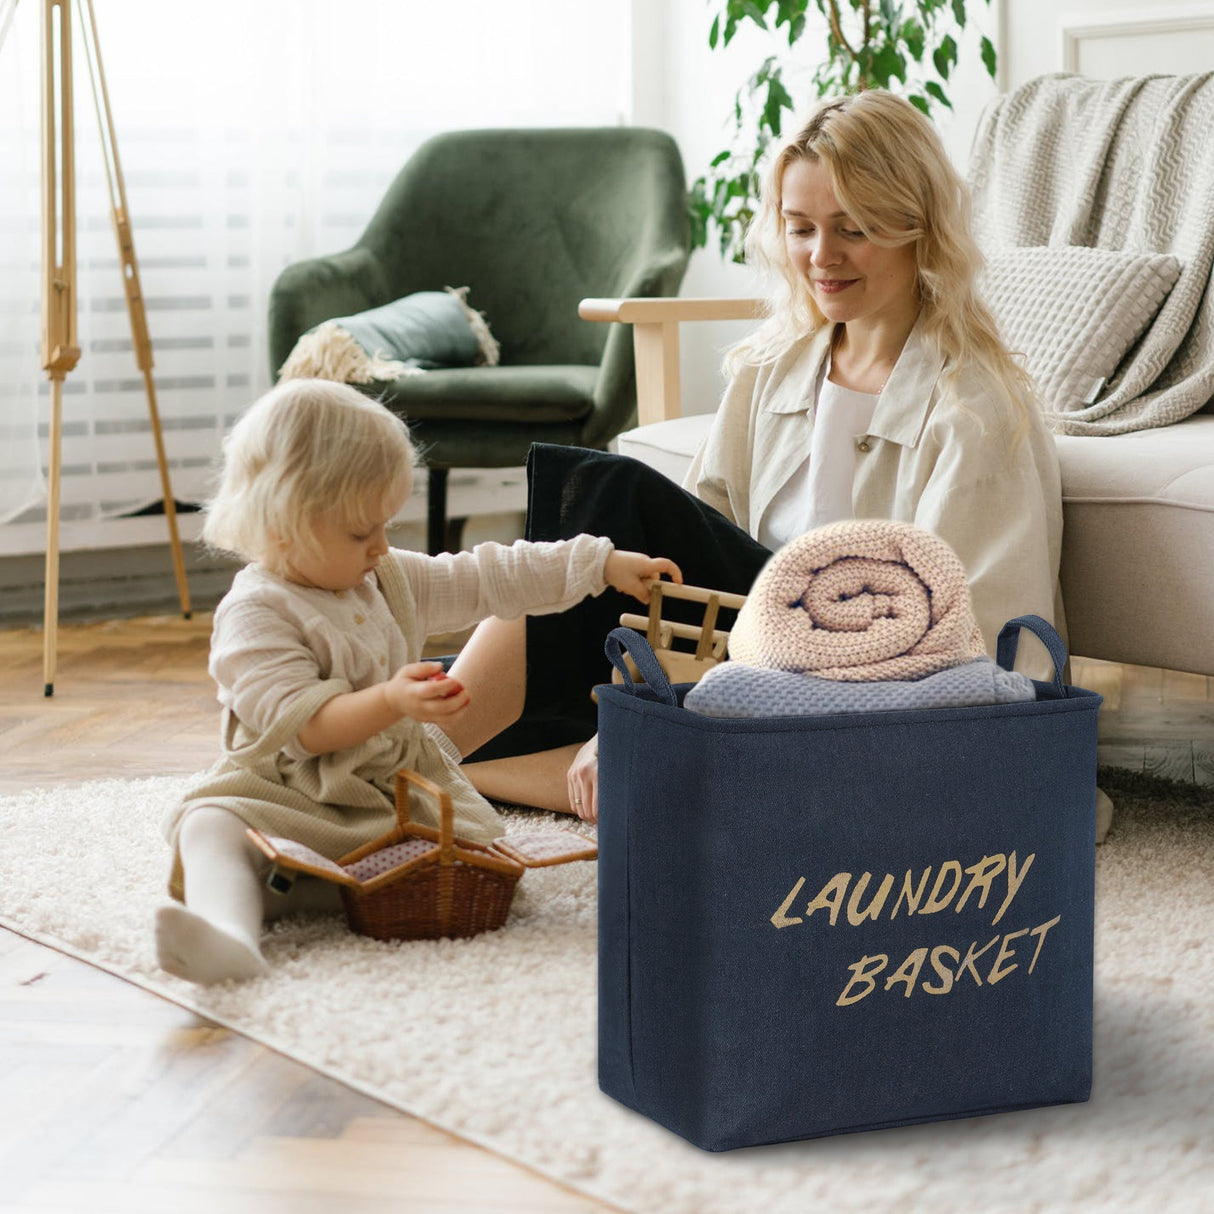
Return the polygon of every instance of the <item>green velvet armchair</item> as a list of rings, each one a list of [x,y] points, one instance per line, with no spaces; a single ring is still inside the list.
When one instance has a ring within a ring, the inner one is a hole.
[[[635,369],[630,331],[624,324],[601,325],[578,318],[578,304],[585,297],[670,296],[678,293],[689,255],[684,169],[674,139],[657,129],[619,128],[472,130],[442,134],[427,141],[409,158],[355,246],[343,252],[288,266],[276,280],[269,300],[269,344],[274,376],[301,335],[322,321],[365,311],[419,291],[469,287],[468,304],[483,314],[500,346],[500,365],[442,369],[362,386],[407,420],[429,471],[428,548],[437,553],[446,545],[446,489],[448,469],[521,467],[533,441],[601,448],[636,420]]]

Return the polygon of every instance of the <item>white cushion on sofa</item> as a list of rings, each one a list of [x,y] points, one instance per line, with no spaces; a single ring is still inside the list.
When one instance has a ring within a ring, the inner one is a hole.
[[[1050,413],[1073,413],[1094,403],[1130,348],[1147,329],[1180,275],[1181,263],[1173,256],[1070,246],[1012,248],[990,255],[981,286],[1008,348],[1024,357],[1026,368],[1037,382],[1043,408]]]
[[[713,420],[714,414],[700,414],[676,418],[636,428],[618,435],[618,454],[629,456],[655,468],[677,483],[682,484],[696,452],[707,435]]]
[[[1214,675],[1214,632],[1209,605],[1214,601],[1214,415],[1198,414],[1173,425],[1112,436],[1055,436],[1062,474],[1064,521],[1061,580],[1072,651],[1078,655]]]

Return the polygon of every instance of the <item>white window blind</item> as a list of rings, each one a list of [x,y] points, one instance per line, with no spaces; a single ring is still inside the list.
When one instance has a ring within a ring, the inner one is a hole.
[[[163,0],[94,0],[155,361],[157,395],[176,499],[193,503],[205,497],[225,427],[271,382],[266,341],[266,302],[272,281],[287,263],[351,246],[412,149],[435,131],[480,126],[612,125],[628,116],[628,0],[464,0],[457,4],[396,0],[210,0],[204,5],[165,4]],[[63,547],[110,547],[124,542],[118,519],[161,498],[143,381],[134,359],[86,63],[78,45],[75,66],[79,363],[65,382],[62,495]],[[39,356],[40,237],[38,3],[22,0],[0,52],[0,554],[39,550],[44,524],[49,395]]]

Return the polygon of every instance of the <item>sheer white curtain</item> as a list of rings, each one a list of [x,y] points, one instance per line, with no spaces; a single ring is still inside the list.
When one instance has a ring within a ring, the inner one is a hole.
[[[195,502],[205,495],[224,429],[269,382],[265,302],[274,277],[290,261],[350,246],[413,148],[435,131],[478,126],[615,124],[628,118],[629,0],[341,0],[212,0],[195,6],[151,0],[94,0],[156,364],[157,392],[176,499]],[[123,543],[111,521],[160,497],[143,382],[135,365],[85,60],[78,52],[75,65],[80,362],[65,386],[62,500],[64,548]],[[0,57],[0,555],[38,547],[30,538],[45,517],[44,472],[49,398],[39,358],[38,2],[21,0]]]

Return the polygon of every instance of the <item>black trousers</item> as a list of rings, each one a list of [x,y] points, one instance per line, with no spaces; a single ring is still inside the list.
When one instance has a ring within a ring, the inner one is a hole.
[[[583,533],[610,537],[617,549],[667,557],[679,565],[687,583],[745,595],[771,552],[715,510],[648,466],[627,457],[573,447],[535,444],[529,453],[526,539],[538,542],[565,539]],[[607,634],[618,625],[621,612],[646,612],[636,600],[610,589],[560,614],[527,617],[526,700],[521,719],[468,758],[472,761],[540,751],[590,738],[597,729],[596,708],[590,694],[595,685],[610,681],[611,668],[602,649]],[[663,618],[698,623],[702,611],[698,604],[673,600],[663,603]],[[723,609],[718,626],[729,629],[732,616]]]

